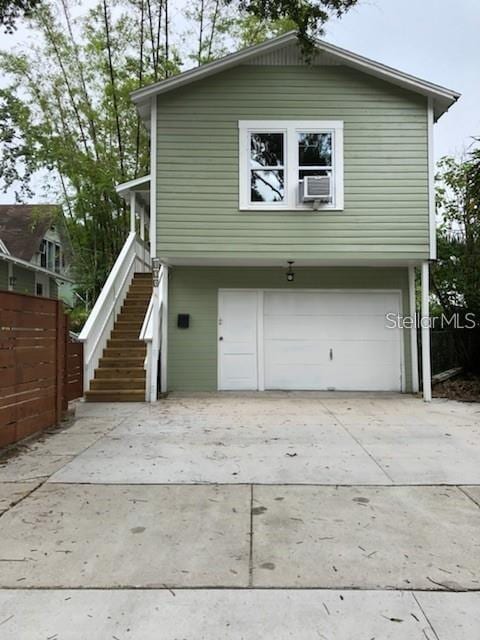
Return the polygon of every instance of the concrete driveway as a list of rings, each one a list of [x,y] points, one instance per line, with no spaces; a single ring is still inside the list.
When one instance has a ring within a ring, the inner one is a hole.
[[[266,638],[401,640],[472,640],[480,636],[480,406],[438,400],[429,405],[414,397],[393,395],[294,393],[247,394],[174,395],[154,405],[79,404],[75,423],[32,442],[0,466],[0,639],[51,639],[231,640]]]

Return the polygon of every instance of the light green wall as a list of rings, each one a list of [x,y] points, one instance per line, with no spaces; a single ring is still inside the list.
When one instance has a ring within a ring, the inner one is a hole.
[[[240,66],[158,97],[157,176],[157,241],[160,257],[267,257],[299,260],[303,258],[423,259],[428,257],[428,204],[427,103],[425,98],[343,66]],[[319,119],[344,121],[345,207],[344,212],[276,212],[238,211],[238,121],[242,119]]]
[[[0,290],[7,290],[8,288],[8,264],[5,260],[0,260]]]
[[[49,278],[49,297],[52,298],[58,298],[58,287],[55,279],[53,278]]]
[[[176,391],[212,391],[217,389],[217,322],[218,288],[287,288],[285,269],[275,268],[176,267],[170,271],[169,288],[168,389]],[[346,268],[295,268],[295,283],[288,284],[288,288],[300,288],[401,289],[403,293],[403,311],[408,314],[408,272],[406,268]],[[411,389],[410,341],[407,331],[404,335],[406,383],[407,391]],[[190,313],[190,329],[177,329],[177,317],[179,313]]]
[[[35,273],[33,270],[25,269],[21,267],[14,265],[13,268],[13,275],[16,279],[15,282],[14,291],[18,293],[35,294]]]

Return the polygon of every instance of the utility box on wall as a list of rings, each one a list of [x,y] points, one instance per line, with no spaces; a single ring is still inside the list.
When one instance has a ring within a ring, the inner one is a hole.
[[[177,327],[182,329],[186,329],[189,328],[190,316],[190,314],[178,314],[177,319]]]

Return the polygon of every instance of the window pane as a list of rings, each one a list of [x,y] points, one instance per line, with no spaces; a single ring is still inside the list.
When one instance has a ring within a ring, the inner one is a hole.
[[[251,135],[251,168],[281,166],[284,162],[284,137],[283,133],[255,133]]]
[[[298,133],[299,151],[299,166],[331,166],[332,158],[332,133]]]
[[[54,244],[48,241],[47,242],[47,268],[52,271],[54,270],[55,259],[54,258]]]
[[[55,245],[55,270],[56,272],[60,272],[60,246],[56,244]]]
[[[309,170],[299,170],[299,179],[302,179],[306,176],[325,176],[332,172],[328,171],[319,169],[311,169]]]
[[[276,202],[283,201],[284,197],[284,170],[264,170],[260,171],[251,171],[251,202]]]

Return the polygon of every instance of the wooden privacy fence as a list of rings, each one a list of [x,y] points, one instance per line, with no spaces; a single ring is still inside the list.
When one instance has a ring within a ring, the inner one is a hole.
[[[66,371],[66,376],[65,380],[66,384],[65,394],[67,402],[79,397],[83,396],[83,344],[79,342],[75,342],[68,339],[66,345],[66,354],[67,358]],[[68,334],[68,316],[67,318],[67,336]]]
[[[83,394],[83,356],[80,344],[69,342],[68,319],[64,312],[62,303],[56,300],[9,292],[0,292],[0,447],[13,443],[29,435],[58,423],[70,400]]]

